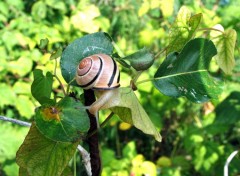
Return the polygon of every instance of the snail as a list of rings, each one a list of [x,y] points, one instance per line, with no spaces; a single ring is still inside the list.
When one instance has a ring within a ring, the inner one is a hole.
[[[87,57],[80,61],[80,62],[77,68],[76,75],[76,81],[78,85],[84,89],[93,89],[95,93],[96,93],[98,98],[93,104],[88,107],[86,107],[92,115],[93,114],[98,120],[98,111],[101,109],[105,109],[113,106],[113,104],[117,104],[116,100],[112,97],[119,95],[118,93],[118,89],[120,86],[119,82],[120,80],[120,74],[118,66],[115,60],[114,60],[109,56],[105,54],[96,54]],[[109,100],[111,101],[110,104],[112,105],[109,105]]]

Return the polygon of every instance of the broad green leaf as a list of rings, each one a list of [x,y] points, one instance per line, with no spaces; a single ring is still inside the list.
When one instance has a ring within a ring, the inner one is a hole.
[[[24,76],[29,73],[32,69],[33,62],[32,61],[30,58],[24,56],[20,57],[17,61],[12,61],[8,63],[8,70],[15,74],[18,74],[20,76]]]
[[[220,27],[220,31],[211,31],[211,34],[212,40],[216,46],[218,51],[218,53],[215,57],[220,68],[227,74],[231,74],[233,69],[235,65],[234,52],[237,36],[237,34],[235,30],[233,29],[224,30],[221,25],[219,26],[220,25],[213,27],[217,29]]]
[[[58,48],[55,52],[51,54],[50,59],[51,60],[57,59],[57,58],[61,56],[62,52],[62,48]]]
[[[45,3],[46,2],[40,1],[38,1],[33,4],[31,13],[33,17],[36,21],[39,21],[45,18],[47,14],[47,7]]]
[[[49,103],[53,103],[53,100],[50,99],[51,93],[52,92],[53,76],[50,72],[47,72],[46,76],[43,75],[43,71],[38,69],[37,69],[33,71],[34,79],[34,80],[31,86],[31,92],[33,96],[40,104]]]
[[[23,143],[17,152],[16,159],[17,164],[22,168],[27,170],[28,174],[32,176],[56,176],[60,176],[69,162],[76,150],[78,143],[69,143],[57,142],[50,140],[42,135],[38,130],[34,123],[33,123]]]
[[[19,170],[19,176],[30,176],[28,173],[26,168],[24,168],[20,167]]]
[[[29,119],[34,115],[34,111],[35,107],[33,103],[28,96],[23,95],[19,95],[15,101],[16,107],[20,114],[20,115],[25,117]]]
[[[174,23],[170,29],[169,44],[169,45],[167,49],[167,54],[171,53],[172,52],[177,52],[181,51],[181,50],[187,42],[193,38],[196,31],[200,23],[202,18],[202,13],[191,16],[191,12],[189,11],[187,7],[183,6],[179,11],[176,19]]]
[[[161,137],[159,133],[152,122],[151,121],[149,117],[139,102],[136,96],[132,90],[133,89],[127,88],[119,88],[119,94],[115,94],[114,98],[115,100],[109,100],[110,104],[114,104],[115,102],[115,107],[111,108],[112,111],[119,116],[119,118],[125,122],[133,125],[137,128],[139,129],[146,134],[153,135],[157,141],[161,141]],[[116,99],[118,99],[118,100],[117,104]]]
[[[221,88],[220,83],[213,79],[209,74],[207,70],[212,57],[217,53],[216,49],[213,43],[209,40],[201,38],[197,38],[187,43],[180,54],[174,53],[169,54],[165,60],[161,65],[155,74],[154,78],[154,84],[156,88],[164,94],[169,96],[176,97],[184,96],[190,100],[199,103],[208,101],[211,99],[216,99],[221,92]]]
[[[134,53],[123,58],[121,59],[129,61],[131,66],[138,71],[149,69],[148,68],[153,64],[154,60],[154,56],[148,49],[144,48]]]
[[[111,40],[108,36],[108,35],[102,32],[98,32],[96,33],[90,34],[75,40],[67,46],[67,48],[63,51],[60,63],[62,74],[66,82],[68,83],[74,79],[76,73],[76,69],[80,61],[84,58],[91,55],[96,54],[103,53],[109,55],[111,55],[113,51],[113,46],[111,42]],[[75,81],[70,84],[74,85],[77,85]]]
[[[31,94],[30,89],[31,91],[31,87],[29,83],[21,81],[20,79],[19,81],[15,82],[15,84],[13,86],[13,91],[17,94],[23,94],[28,95],[28,94],[30,95]]]
[[[47,46],[49,42],[48,38],[44,38],[46,39],[41,39],[40,42],[39,48],[41,49],[45,49]]]
[[[30,176],[32,175],[29,175],[27,169],[25,168],[20,167],[19,170],[19,176]],[[68,167],[66,167],[62,173],[61,176],[73,176],[71,169]]]
[[[40,107],[37,109],[35,118],[36,124],[41,133],[52,140],[56,141],[69,142],[76,141],[82,138],[84,135],[88,130],[90,126],[89,118],[81,102],[77,102],[77,101],[70,97],[65,97],[54,106],[48,105],[44,105]]]
[[[26,135],[28,131],[28,129],[24,127],[17,126],[13,126],[12,124],[8,122],[0,121],[0,159],[0,163],[3,163],[5,159],[6,160],[13,160],[15,157],[17,149],[19,148]]]
[[[15,101],[17,97],[15,93],[12,88],[8,85],[4,83],[0,83],[0,96],[1,98],[0,102],[0,106],[2,109],[4,105],[15,105]]]

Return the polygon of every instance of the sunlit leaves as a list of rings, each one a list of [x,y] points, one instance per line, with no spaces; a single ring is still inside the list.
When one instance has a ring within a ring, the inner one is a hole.
[[[32,8],[32,12],[31,12],[33,17],[36,21],[40,21],[42,19],[46,17],[47,12],[47,8],[46,4],[42,1],[39,1],[35,3],[34,4]]]
[[[88,116],[81,102],[79,102],[70,97],[65,97],[55,105],[44,105],[40,107],[36,110],[36,117],[35,115],[36,124],[41,133],[45,136],[55,141],[70,142],[80,140],[88,130],[90,126],[90,124]]]
[[[161,137],[159,133],[156,129],[152,122],[140,103],[139,102],[136,96],[133,91],[129,88],[120,88],[120,90],[119,95],[115,95],[115,98],[119,99],[118,105],[114,105],[117,107],[112,108],[112,111],[118,115],[120,119],[127,123],[134,125],[135,127],[139,129],[146,134],[153,135],[157,141],[161,141]]]
[[[218,54],[216,55],[216,59],[219,66],[226,74],[231,74],[233,69],[235,65],[234,52],[237,36],[237,34],[235,30],[233,29],[228,29],[224,31],[223,27],[221,25],[217,25],[212,28],[214,28],[220,31],[211,31],[211,34],[212,40],[216,46],[218,51]]]
[[[192,40],[186,44],[181,53],[173,53],[169,54],[157,71],[154,77],[155,78],[154,83],[157,89],[164,94],[169,96],[176,97],[184,96],[190,100],[194,102],[205,102],[211,99],[216,99],[221,91],[221,87],[219,83],[210,76],[207,70],[212,57],[217,53],[216,49],[213,43],[209,40],[201,38],[199,38]]]
[[[148,49],[144,48],[134,53],[123,58],[121,59],[129,61],[131,66],[138,71],[145,70],[152,66],[152,65],[154,61],[154,56]]]
[[[39,132],[34,124],[30,127],[30,130],[23,143],[19,149],[17,153],[16,160],[18,165],[23,168],[22,171],[26,172],[30,175],[35,176],[52,175],[56,176],[60,176],[75,152],[78,143],[69,143],[55,142],[46,138]]]
[[[52,92],[53,76],[50,72],[47,72],[46,76],[44,76],[42,70],[37,70],[39,69],[35,70],[34,69],[33,75],[34,73],[34,80],[31,86],[31,92],[34,98],[41,104],[48,103],[52,103],[52,100],[50,100],[51,92]]]
[[[24,56],[23,56],[18,59],[19,60],[9,62],[8,65],[8,70],[15,74],[18,74],[20,76],[24,76],[31,71],[33,63],[32,60]]]
[[[78,39],[77,39],[67,46],[67,48],[63,51],[60,63],[62,74],[66,82],[68,83],[74,79],[75,78],[76,70],[77,66],[82,59],[88,56],[95,54],[103,53],[109,55],[111,55],[113,51],[113,46],[111,42],[111,38],[106,34],[102,32],[98,32],[96,33],[90,34]],[[72,85],[76,85],[76,82],[73,82]]]
[[[183,6],[179,11],[176,19],[174,23],[171,27],[170,29],[169,44],[167,50],[167,54],[171,53],[172,52],[179,52],[188,41],[193,38],[196,31],[202,18],[202,14],[198,14],[191,16],[191,12],[189,11],[187,7]]]

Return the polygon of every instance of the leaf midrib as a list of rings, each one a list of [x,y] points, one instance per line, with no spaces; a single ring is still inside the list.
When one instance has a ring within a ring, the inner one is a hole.
[[[167,76],[163,76],[156,78],[153,79],[156,80],[157,80],[169,78],[177,76],[180,76],[190,74],[202,72],[207,72],[207,70],[205,69],[203,70],[199,70],[187,72],[180,73],[168,75]]]

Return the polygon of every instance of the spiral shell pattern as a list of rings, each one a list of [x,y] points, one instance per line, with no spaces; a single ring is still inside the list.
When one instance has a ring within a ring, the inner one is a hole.
[[[116,63],[110,56],[103,54],[94,54],[96,55],[89,56],[83,59],[79,64],[77,68],[76,79],[77,84],[84,89],[100,89],[104,90],[108,89],[112,89],[116,88],[120,86],[119,82],[120,80],[120,76],[119,69]]]

